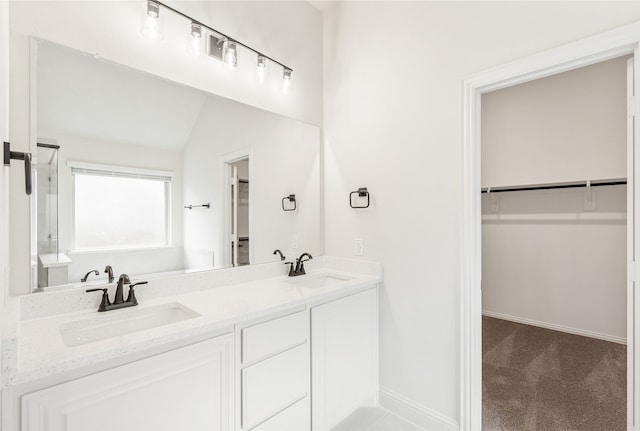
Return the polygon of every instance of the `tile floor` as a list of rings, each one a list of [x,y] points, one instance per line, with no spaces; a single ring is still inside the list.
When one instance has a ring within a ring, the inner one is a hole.
[[[423,431],[423,429],[414,424],[407,421],[381,407],[362,407],[357,410],[332,429],[332,431]]]

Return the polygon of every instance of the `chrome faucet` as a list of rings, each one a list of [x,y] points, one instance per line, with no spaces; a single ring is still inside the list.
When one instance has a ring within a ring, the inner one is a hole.
[[[307,253],[303,253],[300,257],[296,259],[295,266],[293,262],[284,262],[290,265],[289,274],[290,277],[302,275],[306,274],[304,267],[304,262],[305,262],[313,258],[311,254]],[[307,257],[307,259],[303,258]]]
[[[134,286],[149,283],[146,281],[138,282],[132,285],[128,274],[122,274],[119,278],[115,294],[113,303],[110,302],[107,288],[88,289],[86,292],[102,291],[103,293],[102,300],[97,311],[101,312],[128,307],[137,306],[138,302],[135,296]],[[129,291],[127,300],[124,302],[123,295],[123,289],[125,284],[129,284]]]
[[[91,270],[93,271],[89,271],[85,276],[81,278],[81,282],[86,282],[88,278],[89,275],[94,274],[97,276],[98,276],[101,274],[97,271],[99,270]]]

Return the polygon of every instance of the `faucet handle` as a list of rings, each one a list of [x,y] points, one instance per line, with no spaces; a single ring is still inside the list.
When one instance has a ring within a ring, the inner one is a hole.
[[[135,294],[134,287],[139,285],[146,284],[149,282],[147,281],[141,281],[143,282],[139,282],[132,284],[131,285],[130,283],[128,296],[126,302],[129,303],[133,303],[134,305],[138,305],[138,302],[135,296]]]
[[[292,261],[288,262],[284,262],[285,265],[290,265],[289,274],[289,276],[291,276],[293,275],[295,271],[294,270],[294,262],[290,262]]]
[[[305,275],[306,273],[304,266],[304,262],[305,262],[310,259],[303,260],[305,259],[300,258],[299,261],[298,274],[301,275]]]
[[[98,291],[102,291],[103,293],[101,302],[99,306],[98,311],[101,312],[106,311],[107,306],[111,305],[111,304],[108,297],[108,289],[106,288],[96,288],[92,289],[89,289],[85,291],[88,293]]]

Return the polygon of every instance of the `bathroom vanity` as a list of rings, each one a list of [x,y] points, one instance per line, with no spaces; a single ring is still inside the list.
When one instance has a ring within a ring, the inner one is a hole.
[[[377,307],[377,286],[382,276],[380,264],[328,257],[318,257],[307,263],[307,275],[288,278],[285,265],[274,263],[154,279],[136,291],[140,306],[100,313],[96,311],[100,298],[76,289],[25,296],[11,300],[3,338],[3,428],[19,430],[129,430],[133,429],[174,430],[200,429],[217,430],[328,430],[358,407],[377,403],[378,312]]]
[[[82,51],[34,36],[21,22],[19,6],[12,10],[10,71],[12,78],[11,123],[14,148],[34,155],[35,191],[29,198],[15,192],[23,183],[11,181],[11,283],[2,325],[2,430],[322,430],[331,428],[360,406],[377,404],[378,348],[377,287],[383,277],[380,264],[321,256],[320,133],[319,127],[253,107],[137,69],[135,64],[113,62],[96,50]],[[98,312],[103,287],[112,298],[115,287],[110,277],[127,273],[133,283],[149,281],[134,291],[139,305]],[[284,255],[297,257],[303,250],[316,257],[307,264],[307,274],[289,277]],[[246,217],[237,213],[241,204],[249,207]],[[204,58],[207,68],[219,60]],[[271,89],[267,81],[260,91]],[[248,193],[238,192],[244,183]]]

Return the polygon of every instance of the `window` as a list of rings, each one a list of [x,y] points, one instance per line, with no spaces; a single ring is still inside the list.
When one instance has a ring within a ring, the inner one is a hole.
[[[67,162],[72,168],[74,180],[74,229],[76,250],[90,250],[136,248],[170,245],[170,207],[171,173],[73,162]]]

